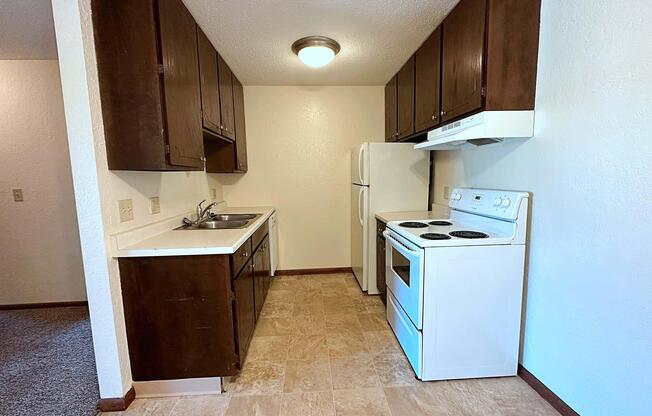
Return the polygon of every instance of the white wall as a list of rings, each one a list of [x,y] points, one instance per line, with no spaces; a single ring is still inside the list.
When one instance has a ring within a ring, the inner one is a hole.
[[[649,130],[652,117],[652,41],[652,3],[644,0],[624,2],[566,1],[544,0],[543,4],[536,107],[536,136],[524,142],[453,153],[437,152],[435,173],[437,202],[443,203],[443,186],[467,186],[525,190],[533,192],[526,325],[522,361],[524,366],[583,416],[604,415],[645,415],[652,409],[652,308],[652,269],[650,261],[652,250],[652,219],[650,215],[652,182],[652,137]]]
[[[109,171],[107,177],[106,189],[110,203],[110,214],[107,228],[109,233],[121,232],[184,213],[195,208],[196,204],[205,198],[208,202],[212,200],[211,190],[215,190],[217,202],[222,200],[222,186],[213,175],[208,175],[204,172],[144,172],[122,171]],[[134,210],[134,220],[122,223],[119,222],[119,216],[118,201],[123,199],[132,199]],[[157,214],[150,214],[150,203],[149,198],[159,196],[161,213]]]
[[[86,299],[69,157],[58,64],[56,60],[15,60],[0,62],[0,160],[0,252],[2,256],[0,263],[0,304],[13,304],[79,301]],[[13,202],[12,188],[23,188],[24,202]]]
[[[277,207],[279,221],[280,269],[293,269],[350,266],[350,148],[365,141],[382,141],[384,137],[384,87],[341,87],[245,86],[245,109],[247,132],[249,171],[246,175],[219,175],[219,180],[223,185],[224,199],[233,206],[270,205]]]

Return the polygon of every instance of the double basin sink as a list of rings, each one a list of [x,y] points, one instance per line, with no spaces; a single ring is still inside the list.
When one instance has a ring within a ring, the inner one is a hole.
[[[261,214],[215,214],[198,223],[187,224],[175,229],[178,230],[189,230],[206,229],[210,230],[225,229],[240,229],[248,227],[254,220],[261,216]]]

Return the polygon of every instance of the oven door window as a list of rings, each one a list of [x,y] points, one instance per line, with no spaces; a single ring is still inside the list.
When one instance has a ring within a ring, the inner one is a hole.
[[[395,273],[403,280],[408,287],[410,286],[410,261],[398,251],[392,248],[392,268]]]

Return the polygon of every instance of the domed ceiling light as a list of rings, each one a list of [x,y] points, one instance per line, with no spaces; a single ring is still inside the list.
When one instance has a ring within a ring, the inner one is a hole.
[[[315,68],[321,67],[329,64],[340,50],[340,45],[334,40],[330,38],[321,36],[308,36],[295,41],[292,46],[292,50],[305,65]]]

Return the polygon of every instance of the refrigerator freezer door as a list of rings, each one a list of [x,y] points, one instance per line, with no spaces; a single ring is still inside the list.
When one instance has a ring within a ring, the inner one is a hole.
[[[361,185],[369,185],[369,143],[364,143],[351,149],[351,183]]]
[[[359,284],[363,291],[367,291],[367,277],[368,241],[367,233],[368,221],[368,196],[369,188],[364,186],[356,185],[351,185],[351,263],[353,272]]]

